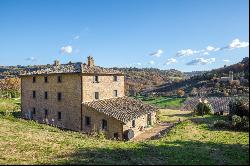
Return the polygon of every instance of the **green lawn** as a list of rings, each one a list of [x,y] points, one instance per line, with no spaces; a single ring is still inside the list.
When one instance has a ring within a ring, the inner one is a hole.
[[[137,97],[146,103],[152,104],[160,108],[178,109],[180,108],[182,104],[185,100],[185,98],[177,98],[161,97],[148,97],[150,98],[143,97],[139,96],[141,97]]]
[[[192,118],[192,112],[190,111],[182,111],[178,110],[164,109],[160,109],[158,113],[158,116],[160,121],[171,122],[175,122],[187,120]]]
[[[249,133],[214,129],[211,125],[215,119],[222,119],[226,117],[206,116],[205,118],[189,116],[188,112],[182,112],[174,110],[163,110],[160,115],[161,121],[175,121],[180,117],[187,121],[178,124],[165,136],[158,140],[152,140],[141,143],[115,141],[95,138],[86,136],[77,132],[65,131],[45,125],[17,118],[11,115],[7,116],[0,116],[0,164],[218,164],[249,164]]]
[[[20,107],[20,99],[16,98],[17,99],[6,99],[0,98],[0,116],[2,115],[6,115],[14,113],[12,112],[17,112],[17,111]]]

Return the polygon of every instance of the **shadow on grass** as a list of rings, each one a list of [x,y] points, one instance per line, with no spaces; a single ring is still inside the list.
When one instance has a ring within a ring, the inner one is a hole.
[[[190,120],[194,123],[197,124],[212,124],[214,121],[219,120],[227,120],[227,117],[225,116],[221,116],[211,115],[207,116],[207,115],[203,117],[201,116],[194,117]]]
[[[193,115],[192,111],[191,113],[185,114],[175,114],[167,115],[163,115],[161,116],[173,117],[177,116],[178,117],[190,117],[190,119]]]
[[[103,146],[104,147],[98,147],[92,148],[88,147],[84,148],[80,148],[73,153],[58,156],[55,158],[56,164],[101,164],[103,165],[110,164],[114,165],[119,164],[123,165],[128,164],[134,164],[138,165],[145,164],[179,164],[183,165],[192,164],[211,164],[215,165],[230,164],[248,164],[249,160],[249,147],[245,145],[235,144],[202,143],[203,142],[186,141],[164,142],[162,140],[161,144],[140,143],[134,146],[129,146],[129,143],[125,146],[121,148],[113,146],[112,148]]]
[[[7,116],[17,118],[21,118],[21,111],[0,111],[0,116]]]
[[[243,132],[250,132],[247,130],[237,129],[232,127],[232,126],[229,125],[224,127],[214,127],[214,125],[213,125],[216,120],[224,120],[224,121],[229,123],[228,118],[227,116],[222,116],[210,115],[212,116],[198,117],[194,117],[190,119],[193,123],[197,124],[204,125],[204,129],[206,129],[212,131],[226,131]]]

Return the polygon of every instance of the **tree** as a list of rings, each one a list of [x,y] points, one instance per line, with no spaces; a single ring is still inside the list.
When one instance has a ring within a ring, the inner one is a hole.
[[[192,96],[196,96],[198,93],[198,89],[194,87],[190,93]]]
[[[227,96],[228,98],[229,94],[224,88],[223,93],[226,98]]]
[[[240,81],[238,80],[232,80],[234,81],[230,81],[230,85],[233,87],[237,87],[240,86]]]
[[[185,91],[183,89],[179,89],[177,90],[177,94],[179,97],[183,97],[185,95]]]
[[[3,96],[10,97],[16,97],[20,94],[21,84],[21,80],[18,78],[7,78],[5,79],[1,79],[0,82],[0,91]]]
[[[219,88],[220,87],[220,83],[218,81],[215,85],[216,88]]]

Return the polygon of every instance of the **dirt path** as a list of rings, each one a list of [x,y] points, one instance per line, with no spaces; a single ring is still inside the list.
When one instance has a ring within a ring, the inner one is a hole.
[[[173,125],[173,123],[163,122],[158,124],[152,128],[148,130],[147,130],[134,138],[131,140],[137,142],[146,140],[150,139],[154,139],[159,137],[163,134],[167,132]]]

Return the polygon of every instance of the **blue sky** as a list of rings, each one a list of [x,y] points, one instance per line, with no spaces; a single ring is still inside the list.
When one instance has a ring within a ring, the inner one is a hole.
[[[108,67],[119,66],[127,67],[131,66],[140,67],[156,67],[162,69],[167,69],[174,68],[182,71],[207,70],[220,67],[225,64],[229,65],[241,61],[244,57],[249,56],[249,17],[248,0],[15,0],[0,0],[0,65],[16,65],[51,64],[55,59],[59,59],[62,63],[84,61],[89,54],[93,55],[97,65]]]

